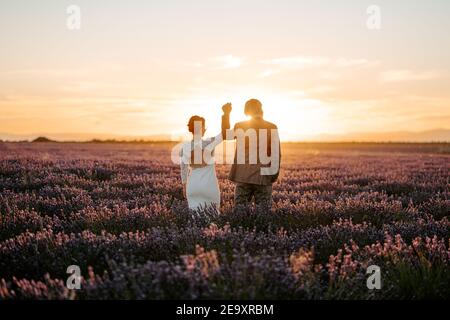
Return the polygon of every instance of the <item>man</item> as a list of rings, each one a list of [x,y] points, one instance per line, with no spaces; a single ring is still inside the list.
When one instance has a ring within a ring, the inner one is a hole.
[[[277,126],[263,119],[263,111],[261,102],[256,99],[252,99],[246,102],[244,111],[245,115],[250,117],[250,120],[242,122],[236,123],[233,130],[228,130],[230,126],[229,116],[232,108],[230,102],[222,107],[224,114],[222,117],[222,131],[227,130],[226,140],[236,140],[236,152],[229,176],[229,179],[235,183],[235,206],[252,204],[253,198],[256,205],[266,210],[270,209],[272,201],[272,185],[277,179],[279,175],[281,152]]]

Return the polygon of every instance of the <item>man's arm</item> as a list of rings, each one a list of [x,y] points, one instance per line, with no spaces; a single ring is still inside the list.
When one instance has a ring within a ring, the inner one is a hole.
[[[223,111],[221,129],[222,127],[222,136],[223,140],[227,140],[227,130],[231,129],[230,120],[230,115],[232,108],[232,107],[231,103],[226,103],[222,108]],[[232,138],[230,137],[230,139],[234,139]]]

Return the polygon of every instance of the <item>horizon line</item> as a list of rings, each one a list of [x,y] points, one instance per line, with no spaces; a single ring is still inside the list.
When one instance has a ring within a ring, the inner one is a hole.
[[[171,140],[157,139],[153,140],[149,139],[127,139],[123,140],[119,139],[99,139],[95,138],[88,140],[60,140],[50,139],[43,137],[39,137],[31,140],[30,139],[18,140],[6,140],[0,139],[0,143],[8,143],[12,144],[27,143],[33,143],[37,144],[44,143],[73,144],[90,144],[88,143],[96,144],[108,143],[123,144],[140,144],[138,143],[147,144],[155,143],[162,144],[171,144],[183,142],[186,140]],[[430,140],[426,141],[402,140],[288,140],[280,142],[283,144],[450,144],[450,140]],[[227,141],[227,143],[233,143],[233,141]]]
[[[450,143],[450,128],[436,128],[422,131],[397,131],[375,132],[353,132],[338,134],[325,133],[313,135],[307,135],[303,138],[292,138],[282,139],[282,143],[381,143]],[[0,141],[7,142],[31,142],[38,140],[57,142],[70,142],[74,143],[93,142],[179,142],[188,140],[183,136],[163,134],[135,135],[100,133],[47,133],[43,132],[33,133],[16,133],[0,132]]]

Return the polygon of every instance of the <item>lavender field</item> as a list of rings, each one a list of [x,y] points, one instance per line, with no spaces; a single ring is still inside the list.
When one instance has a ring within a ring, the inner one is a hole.
[[[0,143],[0,299],[399,299],[450,298],[450,153],[448,144],[322,144],[284,144],[280,179],[274,186],[274,202],[271,212],[258,212],[251,208],[233,210],[233,185],[226,179],[229,166],[217,166],[222,196],[221,215],[206,212],[200,217],[191,217],[183,200],[178,166],[170,161],[170,144],[112,144]],[[81,267],[83,278],[80,291],[66,288],[67,268],[70,264]],[[381,290],[368,290],[366,270],[371,264],[381,268]]]

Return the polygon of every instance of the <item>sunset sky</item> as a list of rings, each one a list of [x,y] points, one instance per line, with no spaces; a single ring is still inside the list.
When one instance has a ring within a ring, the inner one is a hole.
[[[278,124],[282,140],[303,140],[317,135],[362,132],[421,131],[441,128],[450,129],[450,1],[391,1],[352,1],[248,0],[177,0],[95,0],[1,0],[0,8],[0,139],[7,134],[22,135],[43,133],[60,137],[101,137],[105,135],[134,136],[162,135],[176,137],[185,134],[187,119],[196,114],[206,117],[209,135],[215,134],[219,128],[222,103],[233,102],[233,121],[244,119],[243,106],[248,98],[257,98],[262,101],[266,118]],[[81,7],[81,30],[69,30],[66,25],[68,6],[73,4]],[[373,3],[381,8],[381,30],[367,29],[367,9]]]

